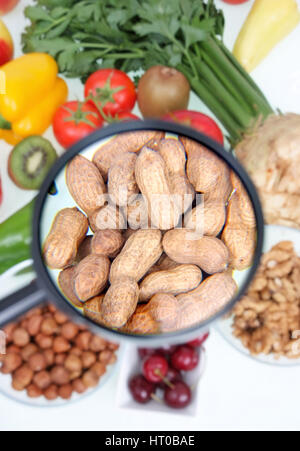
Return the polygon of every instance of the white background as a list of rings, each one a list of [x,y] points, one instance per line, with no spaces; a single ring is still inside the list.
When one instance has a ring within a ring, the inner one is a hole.
[[[100,390],[90,398],[84,399],[80,403],[57,409],[38,409],[21,406],[0,396],[0,430],[142,430],[176,431],[209,430],[281,430],[300,429],[299,411],[300,405],[300,366],[285,368],[263,365],[240,354],[226,343],[214,330],[207,345],[208,365],[200,389],[198,416],[194,419],[178,416],[154,413],[145,413],[120,411],[116,406],[116,398],[117,374]],[[300,61],[299,57],[300,39],[300,26],[285,41],[280,44],[252,75],[264,91],[274,106],[279,107],[283,112],[292,111],[300,113]],[[7,158],[10,148],[0,141],[0,167],[5,200],[0,210],[0,221],[6,218],[29,200],[34,194],[16,189],[6,175]],[[253,1],[239,6],[229,6],[218,0],[218,4],[224,7],[226,18],[226,42],[230,49]],[[25,23],[22,13],[24,7],[32,2],[29,0],[21,0],[19,7],[4,18],[13,36],[16,47],[16,57],[20,54],[20,35]],[[71,81],[70,86],[70,97],[81,97],[82,87],[78,81]],[[191,102],[191,108],[205,110],[194,96]],[[47,136],[52,138],[52,134],[48,131]]]

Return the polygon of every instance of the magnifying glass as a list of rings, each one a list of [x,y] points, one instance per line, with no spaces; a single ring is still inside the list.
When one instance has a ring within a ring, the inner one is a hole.
[[[141,345],[156,345],[189,340],[199,335],[213,322],[228,312],[245,293],[257,270],[262,253],[264,224],[261,206],[254,185],[238,161],[219,144],[196,131],[179,124],[153,120],[115,124],[98,131],[73,147],[58,160],[43,183],[35,204],[32,252],[37,277],[35,282],[0,302],[0,328],[48,298],[74,320],[89,325],[92,330],[115,340],[129,340]],[[56,195],[48,195],[54,183]]]

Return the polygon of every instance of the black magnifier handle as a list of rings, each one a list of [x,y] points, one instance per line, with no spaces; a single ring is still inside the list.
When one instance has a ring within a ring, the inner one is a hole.
[[[44,291],[37,285],[36,280],[29,285],[15,293],[7,297],[0,300],[0,329],[6,325],[14,321],[26,313],[33,308],[43,303],[46,299],[46,295]]]

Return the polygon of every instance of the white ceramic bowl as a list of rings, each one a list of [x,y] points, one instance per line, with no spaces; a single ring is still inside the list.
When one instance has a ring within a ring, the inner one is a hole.
[[[122,359],[123,353],[122,347],[121,346],[117,352],[117,361],[115,364],[107,366],[107,370],[101,379],[99,384],[95,389],[90,389],[85,393],[80,395],[74,392],[70,400],[64,400],[60,398],[54,401],[49,401],[43,397],[32,399],[28,397],[26,391],[19,392],[14,390],[11,385],[12,378],[11,375],[2,375],[0,372],[0,405],[1,403],[1,396],[5,396],[11,400],[21,404],[33,407],[42,408],[53,408],[62,407],[68,405],[72,403],[78,402],[96,393],[97,391],[102,389],[106,383],[113,375],[119,367]]]
[[[248,349],[244,347],[241,341],[232,334],[233,316],[228,318],[219,320],[215,325],[215,327],[225,340],[236,349],[245,355],[262,363],[279,366],[295,366],[300,364],[300,359],[294,360],[283,357],[276,359],[274,355],[267,355],[261,354],[257,356],[252,356]],[[286,227],[273,225],[265,226],[265,239],[263,251],[265,253],[270,251],[272,247],[282,241],[293,241],[296,252],[300,257],[300,231],[298,230]]]

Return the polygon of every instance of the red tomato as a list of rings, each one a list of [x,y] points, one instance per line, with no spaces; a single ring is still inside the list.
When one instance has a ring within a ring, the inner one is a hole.
[[[246,2],[249,0],[222,0],[226,3],[231,4],[241,4]]]
[[[118,121],[126,121],[137,120],[141,120],[141,118],[137,116],[136,115],[129,112],[125,112],[117,115],[115,119]]]
[[[114,69],[102,69],[91,75],[88,79],[85,86],[85,95],[86,99],[94,104],[105,119],[116,116],[121,113],[132,111],[135,105],[137,97],[135,85],[131,80],[124,72]]]
[[[88,103],[83,103],[76,101],[68,102],[59,108],[55,115],[53,122],[53,128],[56,139],[64,148],[68,148],[77,142],[103,126],[104,121],[94,106]]]
[[[19,2],[19,0],[0,0],[0,15],[3,15],[11,11]]]
[[[182,110],[167,115],[162,119],[178,122],[184,125],[189,126],[197,130],[218,142],[223,145],[224,143],[224,139],[222,131],[213,119],[206,115],[201,113],[192,111]]]

